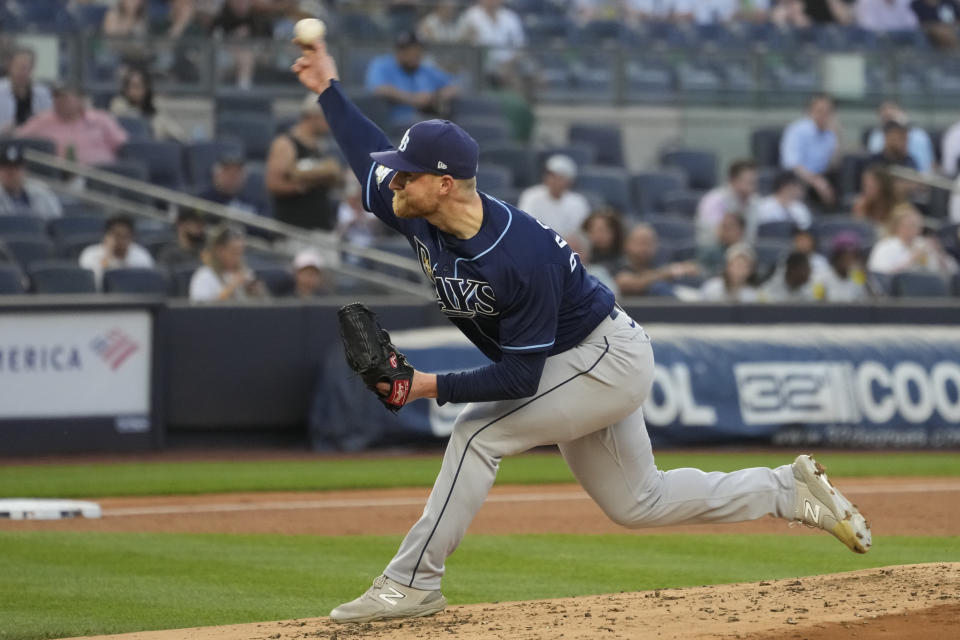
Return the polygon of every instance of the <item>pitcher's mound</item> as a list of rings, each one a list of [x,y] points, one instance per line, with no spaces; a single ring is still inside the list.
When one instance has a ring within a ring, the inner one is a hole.
[[[955,640],[960,616],[960,562],[902,566],[804,578],[537,601],[455,606],[430,618],[341,626],[324,618],[106,636],[126,640],[281,640],[308,639],[348,640],[356,638],[389,640],[425,640],[431,638],[452,638],[457,640],[624,639],[700,639],[709,638],[781,640],[888,639]]]

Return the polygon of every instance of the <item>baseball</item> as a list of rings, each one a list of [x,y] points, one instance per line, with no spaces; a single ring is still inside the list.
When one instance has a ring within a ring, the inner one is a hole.
[[[326,31],[326,26],[324,22],[315,18],[307,18],[299,20],[295,25],[294,30],[294,41],[301,46],[311,45],[318,40],[324,38]]]

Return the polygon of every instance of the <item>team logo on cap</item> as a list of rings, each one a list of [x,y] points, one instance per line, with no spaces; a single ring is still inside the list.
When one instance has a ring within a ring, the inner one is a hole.
[[[405,152],[407,148],[410,138],[410,129],[407,129],[402,138],[398,148],[399,152]]]
[[[448,167],[444,162],[440,161],[438,161],[437,165],[437,169],[440,170],[446,170]]]

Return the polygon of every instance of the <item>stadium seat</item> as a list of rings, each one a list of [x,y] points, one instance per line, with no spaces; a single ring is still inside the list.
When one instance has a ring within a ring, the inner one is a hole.
[[[263,267],[256,270],[257,275],[267,288],[270,294],[275,297],[281,297],[293,295],[295,285],[294,278],[289,269],[277,266],[279,267]]]
[[[118,116],[117,119],[122,128],[127,132],[129,141],[133,142],[140,141],[149,141],[153,139],[153,133],[149,122],[143,118],[126,116]]]
[[[56,155],[56,144],[51,140],[45,138],[35,137],[27,137],[25,138],[17,138],[17,142],[24,150],[31,150],[52,155]],[[33,165],[29,168],[33,172],[42,175],[60,179],[60,172],[56,169],[51,168],[38,165]]]
[[[383,26],[366,13],[354,12],[340,13],[337,22],[337,29],[346,42],[364,42],[377,43],[388,42],[392,36]]]
[[[569,129],[569,141],[574,144],[584,144],[592,146],[596,152],[595,160],[596,164],[611,167],[624,167],[624,162],[622,133],[620,127],[615,125],[598,125],[572,124]]]
[[[93,33],[98,33],[102,26],[106,12],[109,8],[107,5],[82,3],[74,6],[74,12],[80,27],[85,31]]]
[[[655,229],[660,239],[670,242],[676,249],[681,243],[686,244],[694,241],[696,233],[696,229],[694,223],[688,218],[672,216],[649,216],[644,220]]]
[[[633,202],[630,191],[630,179],[626,170],[620,168],[607,166],[588,165],[580,168],[576,182],[576,190],[596,193],[603,199],[604,203],[614,207],[624,214],[631,214],[634,210]]]
[[[26,270],[37,261],[50,259],[53,255],[53,245],[45,235],[39,234],[24,234],[13,236],[8,236],[3,239],[4,244],[9,252],[16,260],[22,269]]]
[[[699,247],[695,241],[690,241],[686,242],[678,242],[673,245],[673,250],[669,259],[672,262],[676,262],[693,261],[697,259],[699,252]]]
[[[511,188],[513,184],[513,176],[512,172],[509,168],[490,163],[480,165],[477,174],[477,186],[479,190],[484,191]]]
[[[661,206],[662,210],[656,213],[666,213],[684,216],[691,218],[695,217],[700,200],[703,198],[704,192],[684,189],[667,192],[661,196]]]
[[[359,92],[350,96],[352,100],[365,116],[382,128],[386,127],[390,122],[390,114],[393,107],[386,98],[367,92]]]
[[[265,179],[265,170],[258,168],[249,168],[247,172],[247,177],[243,188],[241,192],[241,198],[246,201],[254,204],[258,209],[261,214],[267,217],[272,217],[272,198],[266,186]]]
[[[502,142],[510,139],[510,133],[509,126],[503,118],[499,118],[495,116],[489,116],[485,117],[477,117],[461,118],[457,123],[477,141],[482,141],[484,144],[492,142]]]
[[[15,265],[0,265],[0,295],[16,295],[25,293],[24,281],[22,273]]]
[[[74,237],[81,236],[102,235],[105,227],[105,219],[98,216],[83,216],[77,215],[52,219],[48,225],[49,232],[55,243],[59,245]]]
[[[625,66],[625,74],[626,90],[631,102],[659,102],[672,100],[676,91],[676,74],[669,62],[654,60],[640,60],[630,59]]]
[[[538,181],[538,171],[535,154],[531,149],[511,143],[506,143],[486,146],[481,146],[480,155],[481,167],[489,163],[509,168],[512,172],[513,178],[513,187],[518,188],[529,187]]]
[[[852,196],[860,192],[861,186],[862,175],[868,164],[870,159],[870,154],[862,153],[843,154],[840,162],[839,175],[839,184],[841,201],[848,196]]]
[[[832,240],[839,232],[851,232],[856,233],[864,247],[871,246],[876,242],[876,227],[868,221],[845,216],[834,216],[816,220],[813,225],[812,230],[818,242],[818,246],[825,252],[829,250],[829,246]]]
[[[186,175],[191,185],[197,187],[210,184],[212,168],[219,158],[225,154],[244,155],[243,143],[239,139],[226,137],[213,141],[192,143],[185,147]]]
[[[500,100],[494,96],[480,95],[465,95],[457,98],[451,103],[452,113],[452,117],[454,121],[465,118],[484,117],[502,117],[503,113]]]
[[[675,170],[667,171],[652,171],[635,174],[631,179],[632,192],[634,200],[637,204],[638,212],[642,215],[646,215],[665,211],[663,204],[663,197],[670,192],[682,190],[686,187],[686,175],[681,171]]]
[[[148,178],[151,184],[177,190],[182,189],[184,184],[183,154],[181,145],[176,142],[154,141],[128,142],[120,151],[119,158],[139,160],[145,163],[148,173]]]
[[[103,282],[104,293],[143,294],[167,295],[169,288],[169,284],[165,273],[159,269],[145,268],[124,268],[108,270],[104,273]]]
[[[792,246],[789,241],[779,241],[771,239],[758,240],[754,245],[754,249],[757,257],[757,273],[763,276],[769,275],[779,262],[783,259],[790,253]]]
[[[757,193],[762,196],[770,195],[773,191],[773,186],[777,176],[781,170],[779,167],[771,166],[758,167],[757,176]]]
[[[956,297],[960,297],[960,273],[954,275],[951,282],[952,294]]]
[[[710,151],[691,149],[670,149],[661,152],[660,163],[662,167],[675,167],[683,170],[687,175],[690,189],[707,190],[714,188],[717,182],[717,159],[716,154]]]
[[[867,273],[867,284],[868,288],[874,296],[888,296],[892,295],[892,287],[893,276],[890,274],[874,272]]]
[[[790,240],[796,227],[792,222],[780,221],[770,222],[760,224],[757,228],[757,238],[770,239]]]
[[[89,246],[98,244],[102,241],[103,231],[95,233],[80,233],[69,236],[60,241],[56,242],[56,253],[58,257],[69,260],[77,260],[84,249]]]
[[[41,261],[33,264],[29,270],[29,274],[34,292],[41,294],[73,294],[96,293],[96,287],[94,273],[90,270],[79,267],[76,263],[63,261]]]
[[[197,263],[192,265],[184,265],[175,267],[170,270],[171,287],[170,290],[172,294],[177,297],[187,297],[189,294],[189,287],[193,274],[200,265]]]
[[[272,97],[254,94],[247,92],[229,92],[216,95],[215,100],[215,110],[217,117],[224,113],[243,113],[256,115],[260,117],[268,116],[272,117]]]
[[[783,132],[783,127],[763,127],[752,131],[750,137],[750,144],[753,159],[762,167],[779,167],[780,163],[780,144]]]
[[[33,234],[43,234],[45,231],[45,220],[39,217],[30,215],[13,215],[9,216],[0,216],[0,237],[12,235]]]
[[[897,274],[892,278],[892,294],[897,297],[944,297],[949,295],[947,283],[943,278],[935,274],[906,272]]]
[[[489,189],[483,190],[487,195],[512,205],[516,206],[519,201],[521,190],[511,187],[504,187],[502,188]]]
[[[63,214],[66,217],[81,216],[92,216],[97,215],[98,210],[95,206],[82,202],[62,202]]]
[[[239,139],[243,142],[247,159],[261,161],[265,160],[274,136],[275,124],[272,116],[242,113],[222,113],[217,117],[216,132],[216,138],[230,137]]]

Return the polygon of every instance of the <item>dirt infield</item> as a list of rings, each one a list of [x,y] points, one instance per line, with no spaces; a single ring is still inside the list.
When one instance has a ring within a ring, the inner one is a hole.
[[[799,579],[619,594],[568,599],[461,606],[453,607],[433,617],[399,622],[337,625],[324,618],[108,636],[117,640],[299,640],[309,638],[332,640],[424,640],[432,638],[453,638],[457,640],[612,639],[690,639],[837,640],[841,638],[952,640],[957,637],[957,621],[960,617],[960,563],[902,566]]]

